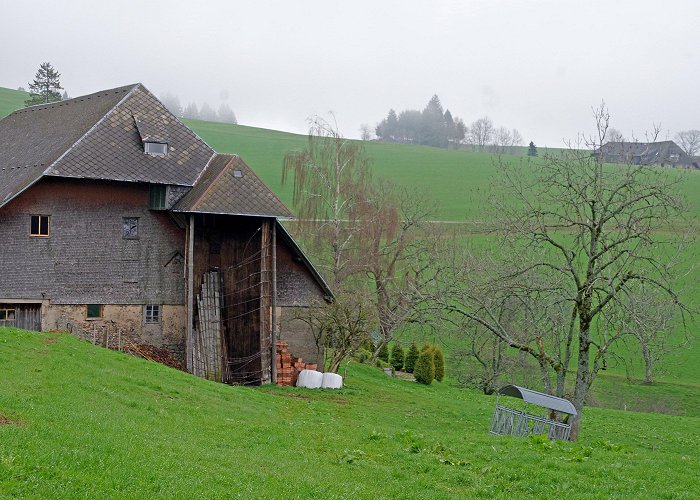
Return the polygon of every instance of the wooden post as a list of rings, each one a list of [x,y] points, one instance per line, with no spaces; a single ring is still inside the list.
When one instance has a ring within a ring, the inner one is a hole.
[[[277,337],[276,333],[277,325],[277,313],[276,309],[277,305],[277,265],[276,242],[276,229],[277,221],[273,218],[272,227],[272,255],[271,278],[271,307],[272,309],[271,320],[271,382],[276,385],[277,381],[277,376],[276,349]]]
[[[190,214],[187,235],[187,319],[186,342],[186,359],[187,369],[191,374],[193,367],[193,318],[194,296],[194,288],[193,283],[194,275],[193,264],[194,252],[194,214]]]

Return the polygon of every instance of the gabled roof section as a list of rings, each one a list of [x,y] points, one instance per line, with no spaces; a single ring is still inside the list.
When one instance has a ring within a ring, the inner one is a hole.
[[[54,176],[192,186],[215,152],[207,144],[166,109],[162,103],[139,83],[125,99],[97,124],[95,128],[45,173]],[[143,143],[150,137],[157,137],[168,144],[168,154],[164,156],[145,155]]]
[[[0,121],[0,208],[44,176],[51,176],[193,186],[215,151],[173,115],[142,84],[134,84],[63,101],[31,107],[16,111]],[[168,155],[162,156],[144,154],[144,136],[158,142],[168,142]]]
[[[0,120],[0,207],[37,181],[50,166],[60,158],[99,121],[134,89],[136,85],[130,85],[96,93],[73,99],[21,109]]]
[[[171,210],[178,212],[220,214],[287,218],[293,217],[292,213],[284,204],[252,170],[241,158],[236,155],[217,154],[211,161],[191,191],[184,196]]]

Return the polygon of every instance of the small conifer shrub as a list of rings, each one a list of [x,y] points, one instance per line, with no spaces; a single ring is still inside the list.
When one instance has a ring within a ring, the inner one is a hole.
[[[436,345],[431,345],[432,349],[434,358],[434,362],[435,370],[434,376],[435,380],[440,382],[444,379],[445,371],[445,360],[444,355],[440,347]]]
[[[389,352],[387,344],[383,344],[378,354],[378,359],[380,359],[386,363],[390,362],[389,361]]]
[[[415,365],[413,374],[417,382],[427,385],[431,384],[435,376],[434,355],[432,349],[424,349],[420,353]]]
[[[394,345],[391,354],[391,359],[390,364],[393,366],[394,370],[398,371],[402,370],[404,365],[405,359],[405,354],[401,344],[397,341]]]
[[[404,367],[405,371],[409,373],[413,373],[415,365],[419,356],[420,352],[415,342],[414,341],[406,354],[404,363]]]

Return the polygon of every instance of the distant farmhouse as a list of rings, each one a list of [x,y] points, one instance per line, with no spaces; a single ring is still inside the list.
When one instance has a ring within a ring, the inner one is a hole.
[[[290,353],[315,363],[319,354],[313,335],[292,313],[290,308],[310,306],[332,298],[332,293],[316,269],[278,220],[293,216],[283,203],[238,156],[219,154],[176,118],[140,83],[55,103],[18,110],[0,121],[0,326],[14,326],[34,330],[71,330],[115,345],[130,341],[168,349],[195,374],[230,383],[264,383],[273,380],[275,368],[274,339],[287,341]]]
[[[672,141],[661,141],[652,143],[630,142],[609,142],[593,152],[594,156],[601,157],[604,162],[637,165],[652,165],[689,168],[700,168],[700,158],[688,156],[685,151]]]

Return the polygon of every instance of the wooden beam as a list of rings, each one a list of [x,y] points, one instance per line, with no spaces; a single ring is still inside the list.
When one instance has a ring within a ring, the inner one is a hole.
[[[193,367],[193,318],[194,296],[194,228],[194,214],[190,214],[187,235],[187,319],[186,342],[186,365],[188,372],[192,373]]]

